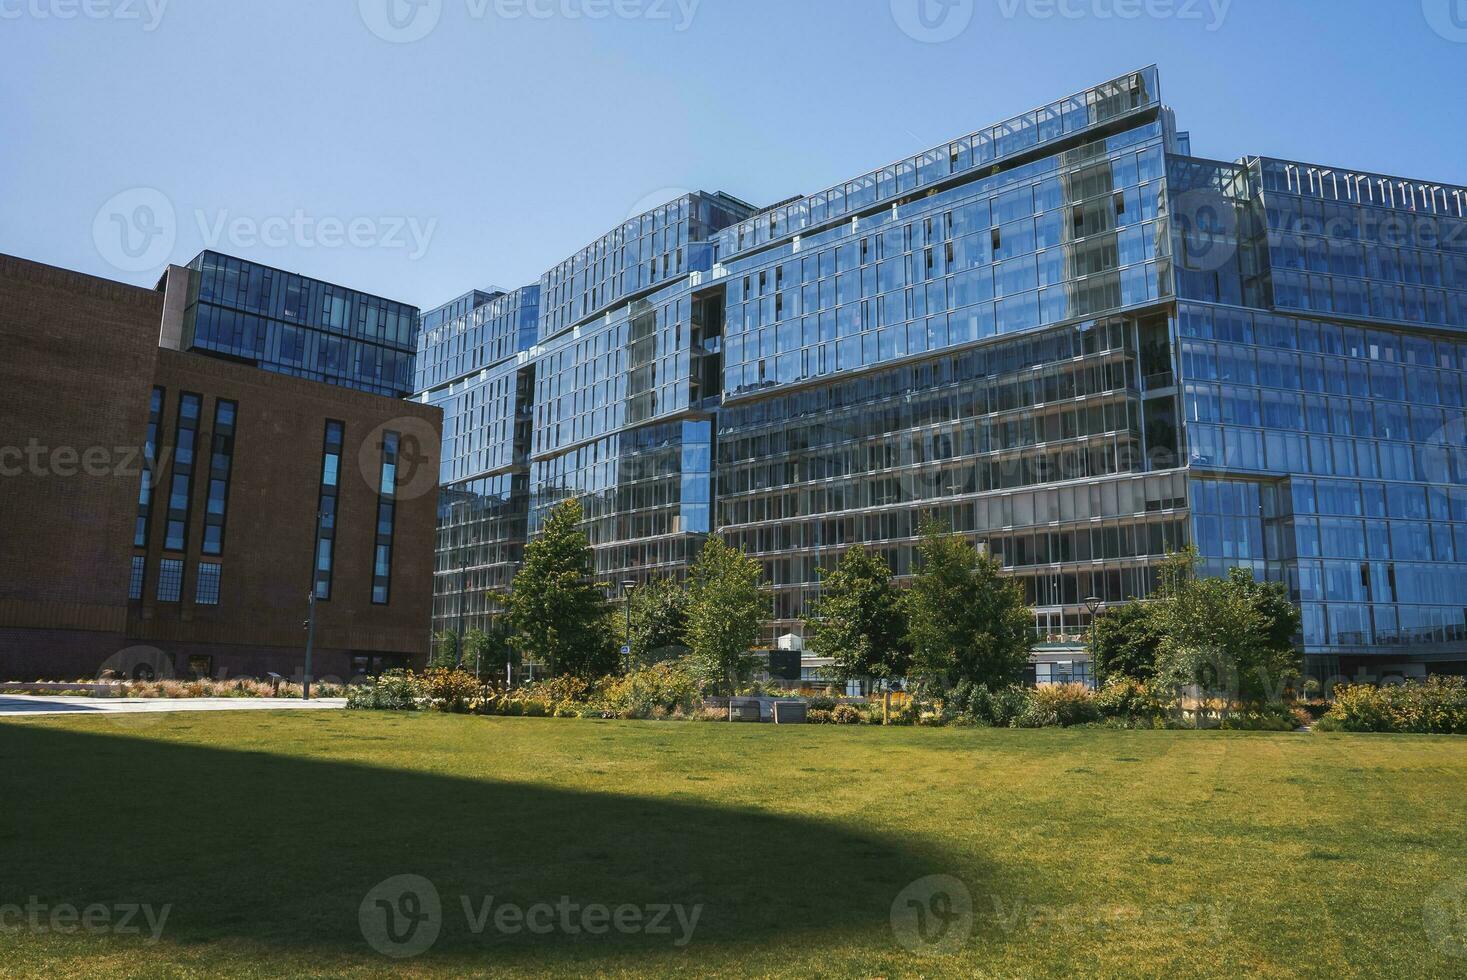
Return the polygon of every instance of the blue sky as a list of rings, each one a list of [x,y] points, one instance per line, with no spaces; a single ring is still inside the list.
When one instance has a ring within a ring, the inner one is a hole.
[[[1149,63],[1161,65],[1164,95],[1199,155],[1227,159],[1258,152],[1467,185],[1467,0],[339,0],[0,0],[0,251],[150,286],[164,261],[184,261],[206,246],[427,307],[480,285],[522,285],[633,213],[686,189],[723,190],[760,205],[814,190]],[[121,232],[159,232],[119,251]]]

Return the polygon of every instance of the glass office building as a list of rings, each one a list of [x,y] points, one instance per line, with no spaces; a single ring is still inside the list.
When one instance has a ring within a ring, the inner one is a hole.
[[[1039,638],[1077,644],[1091,620],[1086,601],[1150,596],[1164,555],[1195,543],[1212,573],[1240,565],[1287,585],[1304,611],[1303,643],[1316,672],[1463,670],[1467,643],[1467,189],[1252,156],[1231,163],[1194,158],[1148,67],[820,191],[760,211],[724,194],[692,194],[628,223],[549,271],[536,286],[537,322],[470,333],[484,306],[423,334],[419,396],[453,411],[446,433],[439,628],[463,611],[479,626],[547,509],[568,495],[582,499],[599,574],[608,582],[684,571],[706,533],[719,533],[763,562],[771,586],[769,638],[801,630],[825,569],[855,542],[883,553],[899,576],[911,575],[919,518],[930,513],[981,544],[1025,584]]]
[[[183,326],[182,348],[239,360],[267,370],[397,398],[405,397],[415,391],[414,360],[420,313],[415,307],[207,250],[189,263],[190,281]]]

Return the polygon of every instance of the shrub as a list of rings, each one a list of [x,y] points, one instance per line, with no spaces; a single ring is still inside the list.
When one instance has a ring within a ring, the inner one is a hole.
[[[807,724],[830,724],[834,723],[832,710],[820,708],[811,708],[807,710]]]
[[[592,688],[586,681],[578,677],[567,675],[525,686],[518,693],[521,699],[542,701],[552,706],[587,704],[591,698]]]
[[[479,699],[481,690],[478,679],[463,670],[436,668],[428,671],[423,678],[429,701],[435,710],[452,713],[467,713],[472,705]]]
[[[1119,676],[1111,678],[1095,695],[1095,702],[1102,716],[1110,718],[1135,719],[1145,719],[1158,723],[1177,706],[1172,695],[1160,683]]]
[[[831,722],[835,724],[861,724],[863,720],[862,712],[853,705],[843,704],[837,704],[830,712]]]
[[[1033,728],[1057,725],[1066,727],[1100,720],[1101,712],[1092,693],[1084,684],[1065,684],[1044,685],[1029,691],[1025,708],[1011,723],[1014,727]]]
[[[347,695],[347,707],[355,709],[388,710],[417,710],[419,699],[426,696],[422,680],[410,673],[401,671],[389,671],[380,676],[374,683],[351,688]]]
[[[647,718],[653,716],[655,709],[661,708],[665,716],[680,708],[691,715],[700,705],[697,683],[692,674],[679,663],[662,663],[638,669],[622,677],[608,680],[601,698],[604,709],[624,718]]]
[[[986,722],[994,727],[1011,727],[1028,706],[1028,692],[1025,688],[1015,685],[991,691],[985,686],[980,685],[975,690],[971,714],[978,720]]]
[[[537,699],[526,699],[521,703],[524,717],[546,717],[549,712],[549,707],[545,702]]]
[[[1334,704],[1316,727],[1323,731],[1467,734],[1467,678],[1432,677],[1427,682],[1379,687],[1368,685],[1350,685],[1337,687],[1334,692]]]

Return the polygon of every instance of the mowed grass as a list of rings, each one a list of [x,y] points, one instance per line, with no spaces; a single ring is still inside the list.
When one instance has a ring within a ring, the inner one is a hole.
[[[611,722],[323,712],[36,718],[0,721],[0,903],[171,905],[162,937],[0,930],[0,974],[8,976],[712,975],[967,976],[1467,976],[1467,916],[1467,738],[1161,732],[940,730]],[[679,948],[670,934],[472,931],[462,903],[481,910],[486,897],[525,908],[541,902],[703,906],[692,939]],[[380,955],[364,940],[358,910],[375,884],[402,873],[431,880],[442,902],[441,935],[427,952],[401,961]],[[960,909],[917,882],[935,874],[960,880],[972,901],[971,939],[954,949],[913,940],[911,896],[929,913]]]

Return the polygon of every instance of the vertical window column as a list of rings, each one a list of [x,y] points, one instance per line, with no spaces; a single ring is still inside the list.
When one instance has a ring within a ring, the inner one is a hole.
[[[210,466],[208,499],[205,518],[202,552],[207,555],[216,556],[222,554],[234,443],[237,403],[220,399],[216,404]]]
[[[390,595],[391,562],[395,514],[395,494],[400,435],[395,432],[385,432],[383,438],[381,471],[375,543],[372,602],[376,604],[388,604]]]
[[[146,567],[146,557],[141,555],[133,555],[131,561],[129,588],[129,600],[141,600],[143,595]]]
[[[143,467],[135,528],[134,546],[140,548],[147,547],[154,485],[156,479],[157,449],[165,391],[162,387],[153,387],[151,396],[149,420],[142,461]]]
[[[327,420],[325,428],[322,471],[318,501],[314,580],[315,595],[318,599],[327,600],[331,599],[334,553],[334,544],[341,463],[344,435],[344,425],[341,421]]]
[[[190,514],[192,483],[201,398],[198,394],[184,393],[180,398],[167,517],[167,525],[164,548],[170,551],[186,551],[187,533]]]

